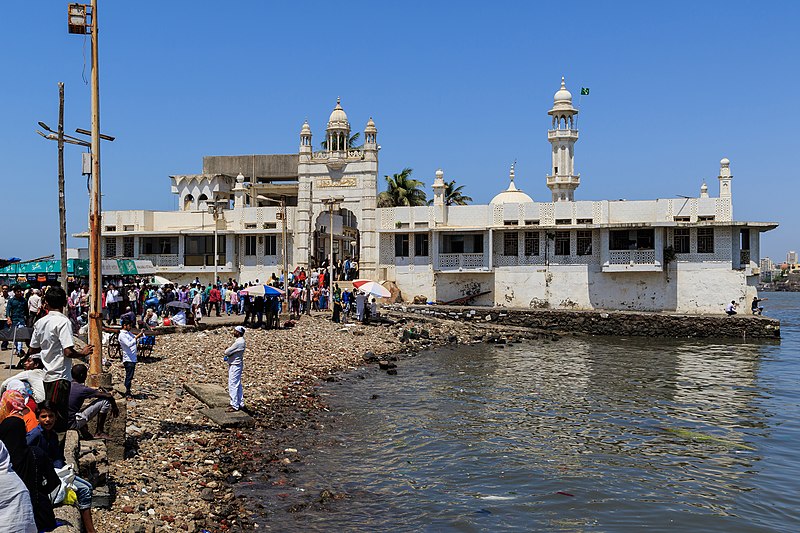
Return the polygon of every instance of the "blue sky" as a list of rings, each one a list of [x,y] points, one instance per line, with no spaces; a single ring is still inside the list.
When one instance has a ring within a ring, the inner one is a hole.
[[[591,96],[581,98],[576,163],[582,182],[575,199],[643,199],[697,194],[704,179],[716,196],[719,159],[731,158],[735,219],[779,222],[782,227],[763,236],[761,255],[783,260],[788,249],[800,249],[796,213],[800,187],[795,164],[800,110],[797,104],[800,2],[458,2],[383,2],[365,3],[230,1],[100,2],[101,130],[118,137],[102,149],[104,209],[173,209],[177,201],[169,191],[169,174],[200,173],[203,155],[297,152],[301,122],[308,117],[317,146],[338,95],[355,130],[361,130],[372,115],[379,130],[381,176],[409,167],[429,187],[436,169],[443,168],[447,179],[456,179],[477,202],[484,203],[507,185],[508,166],[517,159],[517,185],[541,202],[550,199],[544,178],[550,166],[546,115],[563,74],[577,101],[580,86],[591,87]],[[0,257],[58,254],[56,146],[34,134],[38,120],[57,125],[57,81],[66,82],[66,129],[89,128],[89,65],[89,39],[66,33],[66,0],[44,0],[16,5],[12,24],[5,24],[0,139],[6,229],[0,242]],[[80,147],[66,148],[68,233],[86,229],[86,179],[80,175]],[[70,246],[85,245],[85,241],[70,238]]]

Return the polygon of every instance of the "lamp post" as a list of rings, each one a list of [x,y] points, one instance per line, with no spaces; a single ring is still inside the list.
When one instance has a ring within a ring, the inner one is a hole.
[[[45,123],[39,120],[38,125],[48,133],[36,130],[37,134],[48,140],[52,140],[58,142],[58,172],[60,235],[61,255],[61,278],[65,290],[67,290],[67,256],[66,239],[67,235],[66,226],[66,214],[64,184],[64,168],[63,151],[65,143],[91,148],[91,143],[87,141],[64,133],[63,117],[64,107],[64,82],[59,82],[59,124],[57,132],[53,130]],[[100,139],[111,141],[115,140],[114,136],[100,134]],[[75,132],[86,135],[91,135],[89,131],[78,128]],[[91,157],[91,151],[87,154]]]
[[[92,172],[89,223],[90,227],[89,241],[90,287],[89,340],[93,350],[90,359],[90,384],[96,386],[100,385],[102,349],[102,300],[101,289],[102,269],[100,240],[101,236],[101,223],[100,124],[99,89],[99,45],[98,41],[99,35],[97,12],[97,0],[91,0],[91,6],[73,3],[68,5],[68,33],[83,34],[91,33],[91,150]],[[110,374],[107,380],[103,385],[110,386]]]
[[[280,215],[282,222],[282,252],[283,274],[283,283],[284,297],[283,295],[284,304],[283,308],[288,311],[288,256],[287,233],[286,202],[286,196],[281,194],[280,201],[262,195],[258,195],[257,200],[276,203],[280,204]]]
[[[218,199],[207,204],[208,213],[212,214],[214,221],[214,242],[213,244],[214,256],[213,260],[214,264],[214,272],[213,285],[216,287],[218,275],[218,220],[223,211],[228,203],[228,200]]]

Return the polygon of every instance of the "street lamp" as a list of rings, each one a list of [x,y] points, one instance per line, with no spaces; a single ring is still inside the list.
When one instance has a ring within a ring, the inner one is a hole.
[[[57,131],[52,130],[45,122],[39,121],[38,126],[50,133],[46,134],[39,130],[35,132],[47,140],[55,140],[58,144],[58,170],[60,241],[61,279],[64,289],[68,292],[67,273],[67,258],[66,241],[67,237],[65,196],[63,147],[65,143],[91,148],[91,143],[85,140],[64,134],[64,83],[59,81],[59,119]],[[113,141],[116,137],[100,134],[101,139]],[[91,135],[89,131],[81,129],[75,129],[78,134]]]
[[[90,289],[89,338],[93,350],[90,361],[90,386],[101,386],[102,330],[102,309],[101,280],[102,276],[100,243],[101,229],[100,121],[99,82],[99,33],[97,11],[98,0],[92,0],[90,5],[74,3],[68,5],[68,32],[80,35],[91,34],[91,145],[92,179],[89,220],[90,230],[89,240],[90,258]],[[106,373],[103,385],[110,386],[110,375]]]
[[[207,205],[208,212],[214,217],[214,244],[213,248],[214,252],[214,272],[213,285],[216,287],[218,275],[218,218],[222,215],[223,211],[228,205],[229,201],[224,199],[217,199],[216,201],[210,202]]]
[[[330,243],[329,275],[332,275],[334,270],[333,263],[334,234],[333,223],[333,213],[334,207],[339,205],[344,201],[344,197],[338,196],[336,197],[331,197],[322,199],[323,204],[327,205],[329,209],[329,221]]]
[[[280,201],[262,195],[258,195],[257,200],[276,203],[280,205],[280,215],[282,222],[282,245],[283,267],[283,282],[284,298],[285,302],[284,309],[288,310],[288,258],[287,235],[286,201],[286,196],[281,194]]]

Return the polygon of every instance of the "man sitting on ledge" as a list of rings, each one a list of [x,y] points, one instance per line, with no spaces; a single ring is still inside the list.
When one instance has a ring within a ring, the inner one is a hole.
[[[73,380],[71,384],[69,399],[68,420],[69,428],[79,430],[82,438],[89,440],[96,438],[109,438],[105,431],[105,423],[107,419],[108,412],[111,411],[113,417],[117,417],[119,413],[118,407],[114,398],[111,394],[101,390],[84,385],[87,377],[87,367],[82,364],[73,366],[71,373]],[[97,417],[97,426],[95,436],[92,436],[87,427],[90,419]],[[82,409],[84,401],[91,398],[97,399],[84,409]]]
[[[737,313],[736,309],[737,305],[735,301],[731,301],[731,303],[727,305],[725,311],[728,316],[736,315]]]

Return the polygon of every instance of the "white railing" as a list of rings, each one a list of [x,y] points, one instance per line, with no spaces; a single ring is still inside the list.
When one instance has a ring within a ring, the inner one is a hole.
[[[610,251],[609,256],[609,264],[635,264],[652,265],[656,264],[656,259],[655,250],[628,250],[624,251]]]
[[[179,266],[179,256],[176,254],[158,254],[150,255],[140,254],[138,259],[145,260],[149,260],[154,266],[169,267],[175,266]]]
[[[548,138],[555,138],[568,135],[578,137],[578,129],[552,129],[548,131]]]
[[[469,253],[465,254],[439,254],[437,264],[438,270],[477,270],[484,269],[486,265],[484,253]]]

